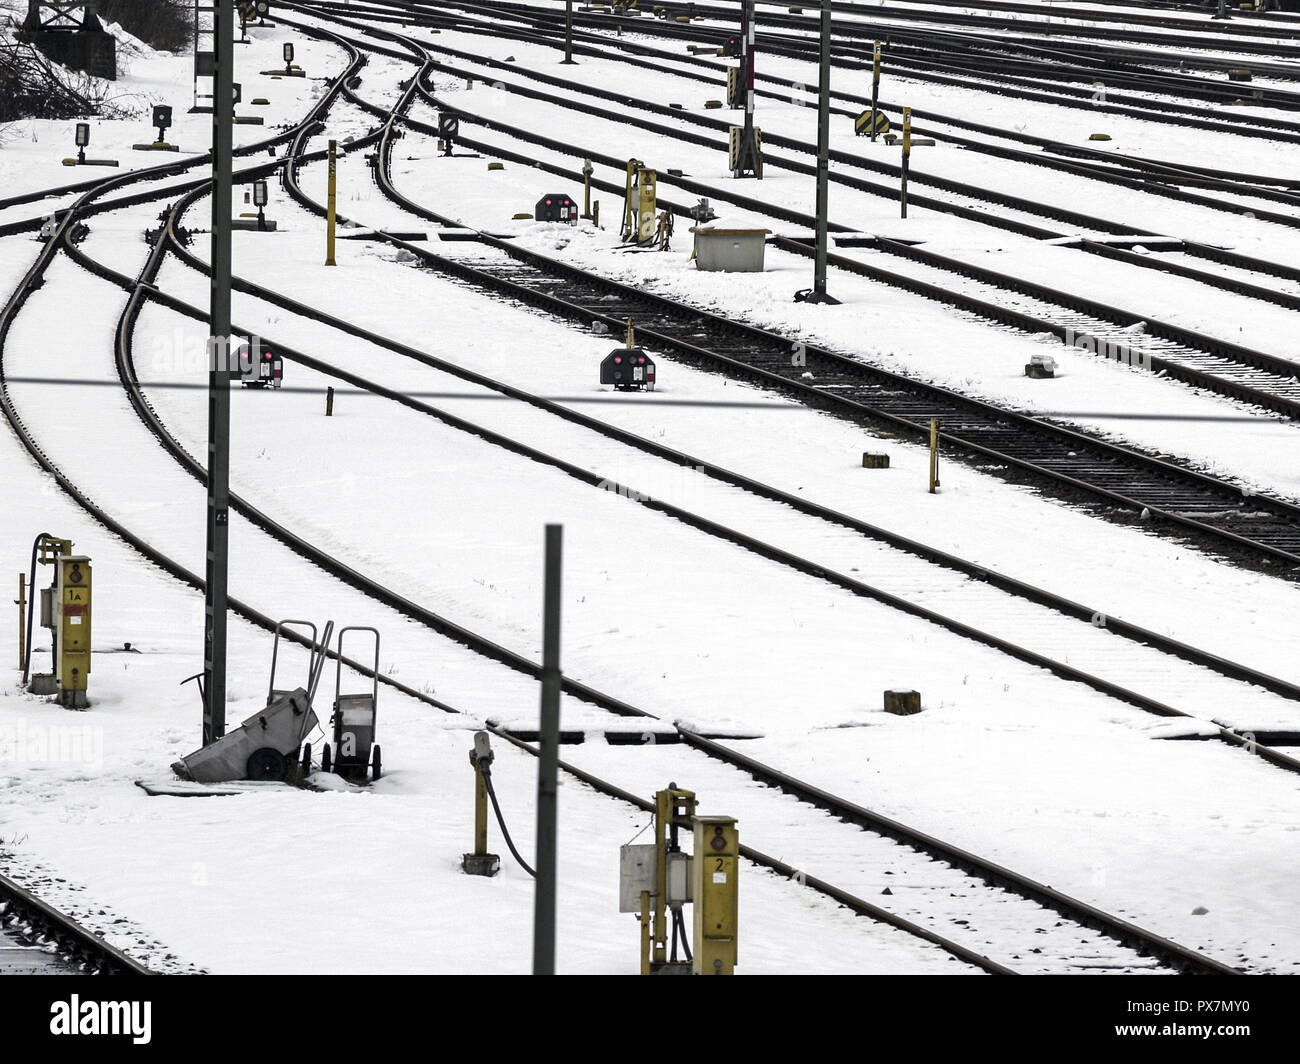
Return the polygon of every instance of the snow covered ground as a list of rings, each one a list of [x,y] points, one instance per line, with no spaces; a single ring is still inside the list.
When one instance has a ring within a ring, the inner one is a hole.
[[[540,660],[541,526],[559,520],[566,536],[565,674],[672,721],[757,735],[745,752],[1251,971],[1296,971],[1300,950],[1289,885],[1299,846],[1293,814],[1300,780],[1216,742],[1168,741],[1168,724],[1087,688],[747,552],[391,402],[340,388],[331,420],[321,416],[327,377],[290,363],[285,391],[234,393],[232,488],[251,503],[372,579],[534,661]],[[23,569],[37,530],[71,537],[94,560],[96,599],[92,710],[74,716],[23,693],[11,671],[0,683],[0,866],[158,967],[215,971],[526,971],[530,952],[532,886],[491,829],[504,872],[491,881],[462,876],[458,858],[472,843],[471,735],[485,720],[535,728],[538,685],[344,586],[240,518],[232,518],[231,595],[266,613],[380,627],[383,673],[462,711],[448,714],[384,688],[378,722],[387,776],[366,793],[271,790],[228,798],[149,798],[136,786],[199,745],[198,698],[178,681],[200,670],[202,600],[89,521],[3,432],[0,537],[10,572]],[[1295,583],[1234,568],[1138,529],[1119,527],[960,466],[944,465],[942,494],[926,493],[924,449],[867,434],[763,391],[662,360],[655,394],[612,397],[594,384],[594,366],[612,342],[401,263],[383,244],[340,240],[337,268],[324,269],[322,225],[276,190],[268,211],[280,232],[235,234],[238,274],[458,365],[1257,668],[1294,679]],[[698,273],[679,251],[625,256],[610,229],[556,227],[509,218],[565,183],[514,164],[487,175],[485,159],[439,159],[432,142],[412,132],[393,153],[396,186],[417,202],[552,255],[923,376],[1160,447],[1253,485],[1300,497],[1293,427],[1176,385],[1051,346],[1064,369],[1056,382],[1026,382],[1018,370],[1043,343],[833,271],[834,310],[789,303],[809,264],[769,250],[767,274],[738,279]],[[158,446],[117,386],[111,342],[126,295],[62,258],[16,320],[3,351],[11,398],[51,459],[118,519],[193,572],[203,572],[203,489]],[[836,569],[993,628],[1024,623],[918,564],[907,567],[872,542],[750,498],[466,381],[237,294],[235,322],[657,498],[726,521]],[[1129,297],[1147,311],[1287,354],[1295,344],[1280,311],[1109,264],[943,216],[891,219],[893,205],[837,189],[831,215],[859,229],[908,235],[1100,298]],[[683,748],[607,746],[601,733],[640,726],[565,698],[562,719],[588,737],[561,755],[639,794],[698,778],[702,812],[737,815],[743,841],[878,901],[878,871],[819,841],[825,818],[796,806],[789,821],[764,820],[745,780]],[[742,972],[946,972],[971,970],[931,946],[851,915],[803,888],[746,866],[742,887]],[[634,972],[638,927],[617,911],[617,851],[648,819],[564,776],[561,791],[559,966],[569,972]],[[133,335],[136,365],[150,402],[185,449],[203,454],[206,398],[200,388],[202,325],[167,309],[147,307]],[[570,124],[576,151],[589,139],[723,186],[723,159],[698,148],[556,113],[514,95],[445,78],[437,90],[471,111],[526,125]],[[1229,682],[1143,666],[1152,694],[1181,682],[1196,716],[1251,727],[1297,725],[1297,704]],[[143,262],[156,202],[93,219],[84,252],[133,276]],[[261,707],[271,640],[246,622],[232,621],[229,722]],[[430,228],[381,198],[361,153],[343,154],[339,210],[365,225]],[[494,775],[516,844],[531,858],[534,760],[500,743]],[[86,177],[45,158],[58,123],[0,152],[0,169],[19,191]],[[342,69],[343,51],[284,28],[254,33],[249,66],[269,70],[288,38],[314,78]],[[267,127],[240,131],[252,141],[307,111],[321,83],[291,78],[265,84]],[[180,101],[190,90],[185,59],[141,57],[124,84]],[[1042,650],[1069,663],[1106,662],[1109,643],[1060,621]],[[560,74],[557,53],[447,33],[443,40]],[[1282,228],[1244,219],[1226,235],[1284,260],[1298,249]],[[361,95],[388,106],[411,66],[377,57],[365,69]],[[761,194],[802,211],[811,208],[811,179],[772,169]],[[19,236],[0,242],[0,281],[9,292],[38,248]],[[172,260],[159,286],[203,307],[207,280]],[[926,712],[906,719],[880,712],[881,690],[899,685],[921,690]],[[1110,198],[1096,212],[1162,210],[1161,226],[1207,224],[1164,200],[1128,206]],[[1008,165],[962,153],[962,177],[1015,187]],[[1085,211],[1092,184],[1042,172],[1043,189]],[[339,102],[323,136],[359,135],[373,120]],[[124,156],[141,129],[101,122],[94,144]],[[583,75],[616,85],[628,67],[592,61]],[[324,166],[301,170],[307,195],[324,200]],[[866,449],[890,451],[890,471],[861,469]],[[1186,142],[1149,140],[1153,157],[1180,158]],[[638,84],[669,99],[681,87],[656,76]],[[181,134],[201,146],[206,116],[190,116]],[[474,244],[434,243],[439,254],[481,256]],[[520,151],[518,142],[465,126],[468,135]],[[772,107],[771,129],[810,112]],[[1246,169],[1281,171],[1282,158],[1263,154]],[[951,97],[969,118],[992,102]],[[186,224],[203,229],[210,205],[200,200]],[[13,208],[0,221],[40,214],[44,204]],[[771,221],[727,208],[727,224]]]

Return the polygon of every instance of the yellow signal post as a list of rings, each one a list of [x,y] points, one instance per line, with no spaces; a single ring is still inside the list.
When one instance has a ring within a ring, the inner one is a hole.
[[[490,749],[488,733],[482,731],[475,733],[475,744],[469,755],[475,774],[475,851],[463,855],[462,867],[464,872],[471,875],[490,877],[499,872],[500,862],[498,855],[489,853],[487,849],[488,829],[488,795],[485,769],[489,768],[494,756]]]
[[[735,818],[721,816],[694,817],[694,841],[692,902],[694,910],[694,948],[692,962],[692,974],[733,975],[738,959],[738,887],[739,845]]]
[[[871,115],[871,142],[875,142],[877,137],[876,118],[878,111],[878,97],[880,77],[881,53],[881,42],[874,42],[873,60],[872,100]]]
[[[929,493],[934,494],[940,483],[938,476],[939,421],[931,418],[930,436]]]
[[[654,240],[657,232],[657,176],[655,170],[647,169],[641,161],[632,159],[627,162],[625,189],[624,212],[621,234],[623,242],[646,244]]]
[[[88,675],[91,669],[91,569],[88,557],[62,555],[57,560],[57,567],[52,624],[55,634],[55,679],[58,689],[60,704],[67,708],[80,709],[87,707]]]
[[[335,266],[336,196],[337,150],[337,141],[332,139],[328,143],[328,185],[327,208],[327,249],[326,266]]]
[[[907,189],[910,164],[911,136],[911,108],[903,108],[902,162],[901,167],[901,187],[900,192],[901,218],[907,218]]]
[[[651,953],[649,968],[652,973],[666,968],[672,971],[667,952],[669,936],[674,932],[669,923],[669,908],[680,913],[680,906],[688,899],[670,896],[669,883],[670,854],[680,854],[678,843],[679,828],[691,829],[696,803],[694,792],[678,789],[673,784],[667,789],[656,792],[655,841],[657,859],[655,871],[656,890],[652,900]]]

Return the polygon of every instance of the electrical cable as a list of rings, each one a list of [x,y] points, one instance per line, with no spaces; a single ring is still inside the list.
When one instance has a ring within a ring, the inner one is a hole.
[[[485,786],[495,812],[496,818],[507,846],[519,865],[532,877],[536,879],[536,872],[522,857],[514,845],[505,823],[492,782],[490,768],[486,759],[480,759],[479,764],[484,780]]]
[[[54,538],[50,533],[42,532],[34,539],[31,556],[31,569],[28,586],[28,607],[25,654],[22,681],[23,687],[27,685],[29,679],[32,648],[32,637],[33,619],[39,604],[35,591],[34,583],[36,574],[37,556],[40,545],[45,540]]]

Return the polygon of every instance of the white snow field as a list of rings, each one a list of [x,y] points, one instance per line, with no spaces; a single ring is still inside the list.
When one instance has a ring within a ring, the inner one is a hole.
[[[910,904],[863,834],[678,744],[612,745],[606,735],[689,727],[725,735],[742,752],[1250,972],[1300,971],[1300,933],[1291,886],[1300,849],[1300,777],[1213,739],[1218,729],[1300,731],[1298,702],[1195,666],[666,461],[492,389],[275,305],[285,295],[432,357],[1266,673],[1296,680],[1296,574],[1243,569],[1138,524],[1120,524],[943,456],[940,493],[926,491],[927,450],[660,355],[655,393],[611,393],[595,383],[598,360],[619,342],[425,269],[383,242],[339,239],[336,268],[324,267],[324,224],[271,182],[273,233],[235,233],[234,271],[264,293],[233,295],[235,326],[421,401],[429,413],[365,392],[288,359],[283,390],[232,392],[232,492],[366,578],[534,663],[540,662],[543,525],[564,524],[564,674],[658,718],[622,718],[566,695],[561,723],[586,735],[560,757],[644,798],[671,782],[698,791],[702,813],[736,815],[742,841],[877,904]],[[162,972],[525,973],[531,960],[533,885],[490,825],[503,871],[490,881],[460,872],[473,838],[472,733],[487,723],[536,730],[540,684],[339,581],[238,514],[231,517],[231,598],[267,615],[377,626],[383,637],[380,672],[450,709],[381,686],[378,729],[386,775],[363,792],[317,773],[318,790],[266,787],[232,797],[149,797],[135,782],[168,780],[170,763],[199,747],[200,706],[189,677],[202,670],[203,598],[101,526],[42,472],[7,425],[0,433],[0,541],[11,588],[39,531],[68,537],[93,560],[96,597],[89,711],[67,712],[21,689],[13,608],[0,628],[0,869]],[[433,211],[584,268],[958,390],[1168,454],[1252,489],[1300,499],[1296,426],[1272,415],[831,269],[835,308],[793,303],[812,265],[769,247],[764,274],[706,274],[694,268],[685,226],[665,254],[630,254],[618,244],[618,201],[603,192],[602,228],[514,220],[542,195],[580,185],[512,161],[488,173],[492,146],[576,169],[588,148],[716,185],[719,224],[797,232],[799,227],[725,203],[726,155],[627,123],[603,120],[441,73],[434,93],[468,113],[565,138],[572,152],[536,149],[502,131],[461,125],[488,149],[445,158],[415,130],[395,143],[392,179],[403,196]],[[127,293],[61,255],[13,322],[1,355],[9,398],[46,457],[114,519],[195,575],[204,572],[205,492],[130,407],[113,355]],[[1256,300],[920,208],[902,222],[895,201],[832,185],[830,218],[1297,360],[1291,312]],[[936,946],[853,914],[815,891],[747,864],[741,877],[741,973],[978,973]],[[557,967],[568,974],[637,972],[638,924],[618,911],[618,847],[644,832],[650,817],[561,772]],[[1142,194],[941,144],[916,155],[915,182],[932,172],[1296,266],[1300,235],[1274,223]],[[1281,175],[1295,166],[1291,146],[1017,101],[1013,127],[1079,144],[1102,122],[1117,152]],[[202,457],[207,439],[203,321],[148,304],[129,338],[146,400],[181,447]],[[281,23],[238,52],[245,100],[266,96],[265,125],[237,127],[237,144],[253,143],[301,119],[347,61],[342,49]],[[1189,713],[1167,719],[639,505],[635,494],[741,530],[814,563]],[[489,81],[539,71],[699,109],[723,87],[592,56],[567,69],[554,49],[462,31],[431,35],[411,26],[414,39],[511,63],[512,71],[443,56]],[[147,104],[172,102],[181,157],[205,151],[211,117],[189,114],[190,61],[137,45],[119,90],[138,96],[141,118],[95,122],[91,154],[149,166]],[[345,149],[338,165],[339,212],[363,226],[428,233],[422,248],[469,263],[500,260],[485,244],[437,240],[438,228],[383,198],[362,151]],[[30,122],[0,149],[0,174],[10,195],[118,173],[66,166],[72,122]],[[91,217],[82,253],[133,278],[150,252],[143,236],[177,193]],[[231,620],[227,720],[233,726],[264,705],[271,636],[237,616]],[[516,846],[533,860],[536,760],[500,741],[493,775]],[[991,91],[938,86],[889,74],[888,99],[1006,126],[1009,100]],[[813,178],[774,166],[738,192],[805,213],[813,209]],[[359,97],[388,109],[416,67],[376,54],[364,69]],[[169,256],[157,287],[206,312],[208,278]],[[0,238],[0,284],[7,299],[38,254],[31,234]],[[763,128],[811,140],[815,112],[800,103],[760,102]],[[364,136],[377,120],[341,99],[309,146]],[[608,491],[482,438],[495,432],[635,492]],[[202,196],[181,221],[206,262],[211,200]],[[0,210],[0,223],[45,215],[77,198],[69,193]],[[840,118],[832,146],[892,162],[895,150],[854,137]],[[920,690],[921,715],[884,714],[883,690]],[[1061,362],[1056,380],[1029,381],[1022,366],[1041,351]],[[815,69],[772,57],[763,70],[809,86]],[[309,76],[272,80],[285,40]],[[325,165],[301,167],[304,194],[325,201]],[[869,92],[869,76],[836,71],[835,91]],[[917,264],[852,250],[900,273],[930,276]],[[335,688],[330,666],[315,705],[324,723]],[[890,470],[862,469],[865,450],[888,451]],[[293,648],[280,667],[301,676],[307,655]],[[48,662],[48,634],[37,628],[35,666]],[[596,177],[621,183],[622,170],[597,163]],[[345,670],[344,691],[370,683]]]

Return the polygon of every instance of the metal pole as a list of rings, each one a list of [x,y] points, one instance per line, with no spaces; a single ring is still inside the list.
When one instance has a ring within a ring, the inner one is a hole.
[[[337,150],[337,141],[332,139],[328,143],[328,183],[327,206],[327,251],[326,266],[335,266],[336,196]]]
[[[877,135],[878,96],[880,77],[881,47],[880,42],[875,42],[873,56],[872,106],[871,110],[871,127],[870,138],[872,143],[876,143]]]
[[[572,57],[572,0],[566,0],[565,35],[565,58],[562,62],[567,65],[571,65],[575,63]]]
[[[194,25],[193,29],[194,35],[192,84],[192,110],[199,106],[198,81],[198,57],[200,50],[200,23],[199,0],[194,0]]]
[[[807,301],[814,303],[835,304],[840,302],[826,293],[827,255],[830,79],[831,0],[821,0],[821,36],[819,84],[818,149],[816,198],[816,246],[814,288]]]
[[[225,735],[229,476],[231,257],[231,213],[233,113],[233,46],[234,0],[215,0],[214,23],[215,67],[213,113],[210,315],[209,366],[208,470],[205,591],[205,642],[204,675],[206,696],[203,725],[203,744],[207,744]]]
[[[533,974],[552,975],[555,971],[556,848],[557,832],[557,792],[561,673],[560,668],[560,648],[562,525],[549,524],[545,529],[545,565],[543,659],[538,782]]]
[[[910,108],[903,108],[903,127],[902,150],[901,183],[900,199],[901,205],[901,218],[907,218],[907,188],[910,163],[911,133],[910,119],[911,113]]]

